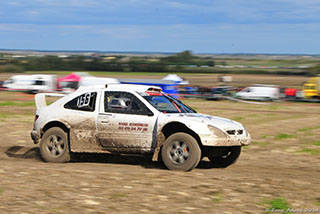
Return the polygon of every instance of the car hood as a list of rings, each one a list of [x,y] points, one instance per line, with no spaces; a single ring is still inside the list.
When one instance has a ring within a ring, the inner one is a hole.
[[[194,113],[185,113],[183,114],[166,114],[166,116],[172,119],[183,120],[187,120],[190,122],[195,121],[207,124],[218,128],[225,131],[227,130],[244,129],[244,127],[239,123],[235,121],[228,119],[215,116],[208,115],[204,114]]]

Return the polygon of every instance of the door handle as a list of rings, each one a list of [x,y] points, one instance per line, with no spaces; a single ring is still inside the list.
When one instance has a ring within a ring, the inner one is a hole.
[[[108,121],[103,121],[105,120],[102,121],[100,122],[105,124],[110,122]]]
[[[111,113],[99,113],[99,115],[109,116],[113,116],[112,115]]]

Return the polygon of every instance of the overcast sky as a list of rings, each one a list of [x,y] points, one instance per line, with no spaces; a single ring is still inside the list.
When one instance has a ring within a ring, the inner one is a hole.
[[[177,52],[189,49],[195,53],[231,53],[320,54],[320,0],[197,0],[76,0],[8,0],[0,2],[0,48],[5,49],[75,50],[125,51]]]

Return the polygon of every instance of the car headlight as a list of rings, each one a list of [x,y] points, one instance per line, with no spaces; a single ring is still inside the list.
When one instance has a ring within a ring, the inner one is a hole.
[[[246,137],[250,137],[250,135],[246,128],[244,128],[246,135]]]
[[[225,133],[221,130],[213,126],[209,125],[208,126],[209,130],[216,136],[220,138],[225,138],[227,137],[226,133]]]

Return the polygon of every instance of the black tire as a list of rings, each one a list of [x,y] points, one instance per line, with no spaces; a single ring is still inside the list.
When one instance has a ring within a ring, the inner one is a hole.
[[[272,98],[268,97],[267,96],[264,100],[264,101],[269,102],[273,101]]]
[[[61,163],[70,161],[70,156],[68,138],[67,133],[60,128],[58,127],[52,127],[45,132],[41,140],[40,149],[40,153],[44,161],[49,162]]]
[[[161,152],[161,156],[164,163],[167,168],[171,170],[190,171],[195,168],[198,164],[200,160],[201,156],[201,150],[196,140],[190,135],[185,133],[180,132],[170,135],[166,140],[162,148]]]
[[[212,167],[221,168],[225,168],[235,163],[240,155],[241,151],[241,146],[234,146],[232,147],[227,147],[226,150],[225,155],[218,157],[216,157],[208,156],[209,159]]]
[[[28,93],[31,94],[36,94],[40,91],[36,90],[29,90]]]

